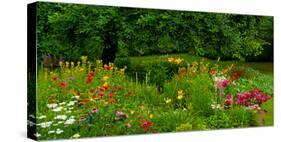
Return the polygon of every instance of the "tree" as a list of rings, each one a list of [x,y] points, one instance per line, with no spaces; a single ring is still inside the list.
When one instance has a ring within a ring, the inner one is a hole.
[[[183,53],[187,52],[211,58],[234,59],[244,60],[249,57],[256,56],[262,53],[264,46],[270,40],[263,36],[258,36],[265,33],[262,27],[265,26],[264,19],[272,19],[272,17],[210,13],[191,12],[168,10],[145,9],[135,8],[83,5],[55,3],[39,3],[38,10],[38,51],[39,55],[48,54],[59,57],[63,57],[67,60],[76,60],[83,55],[87,55],[91,59],[102,59],[106,65],[114,60],[117,56],[136,56],[160,54],[173,53]]]

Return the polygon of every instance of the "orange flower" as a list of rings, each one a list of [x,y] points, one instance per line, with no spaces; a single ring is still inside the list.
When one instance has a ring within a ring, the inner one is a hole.
[[[92,82],[94,78],[92,76],[88,76],[86,82],[88,84]]]
[[[109,70],[113,68],[112,66],[108,65],[104,65],[104,68]]]
[[[63,88],[67,87],[67,85],[66,81],[61,82],[59,85],[62,89]]]
[[[88,73],[88,77],[93,77],[95,74],[96,73],[92,71]]]

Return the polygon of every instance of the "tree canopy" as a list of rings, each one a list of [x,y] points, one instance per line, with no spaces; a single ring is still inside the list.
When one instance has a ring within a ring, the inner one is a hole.
[[[210,13],[194,12],[170,10],[148,9],[120,7],[86,5],[55,3],[47,3],[39,2],[37,9],[38,56],[49,55],[65,58],[67,60],[77,60],[81,55],[86,55],[93,59],[103,59],[106,63],[113,62],[116,56],[138,56],[158,54],[177,53],[183,53],[187,52],[211,58],[234,59],[244,60],[248,58],[262,54],[266,50],[273,50],[273,17],[263,16]]]

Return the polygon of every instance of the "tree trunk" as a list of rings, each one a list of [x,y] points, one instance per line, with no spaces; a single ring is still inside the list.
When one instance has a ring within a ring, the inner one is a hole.
[[[104,34],[104,46],[102,54],[102,58],[104,66],[106,64],[113,63],[116,57],[116,54],[118,46],[118,39],[117,30],[116,26],[114,22],[109,22],[106,28],[107,29]]]

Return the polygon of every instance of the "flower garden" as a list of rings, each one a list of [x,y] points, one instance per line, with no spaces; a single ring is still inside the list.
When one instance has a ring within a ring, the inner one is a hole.
[[[165,9],[161,9],[78,4],[38,2],[28,5],[28,107],[28,137],[35,140],[73,139],[77,138],[141,134],[154,134],[168,132],[196,131],[254,127],[263,126],[272,126],[274,106],[273,73],[273,26],[274,20],[273,16],[244,15],[240,14],[201,12]]]
[[[144,79],[140,80],[137,73],[133,77],[127,76],[127,67],[122,68],[112,63],[103,65],[102,60],[89,61],[86,56],[82,56],[80,61],[75,62],[67,61],[60,61],[58,68],[51,69],[47,68],[42,68],[38,70],[37,97],[37,109],[36,115],[29,115],[29,126],[37,128],[36,136],[40,139],[58,139],[100,136],[108,136],[138,134],[152,134],[166,132],[188,131],[195,130],[209,130],[227,128],[241,128],[255,126],[273,125],[266,122],[268,115],[266,105],[271,109],[273,104],[273,83],[271,78],[252,69],[248,70],[237,67],[233,64],[225,66],[218,62],[212,63],[203,60],[199,61],[189,62],[181,58],[169,57],[165,57],[162,62],[169,66],[173,66],[176,70],[168,79],[162,80],[160,90],[158,82],[154,83],[149,80],[158,74],[150,74],[146,73]]]

